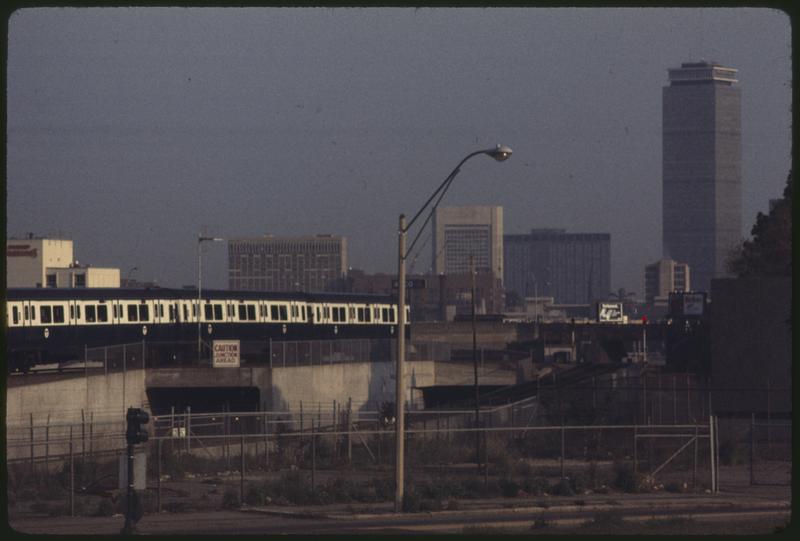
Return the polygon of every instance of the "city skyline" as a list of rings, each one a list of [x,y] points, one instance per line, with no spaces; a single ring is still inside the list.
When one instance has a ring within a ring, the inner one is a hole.
[[[776,10],[758,9],[254,9],[119,8],[99,10],[26,9],[15,12],[9,24],[7,157],[7,236],[62,236],[76,241],[76,256],[96,266],[118,266],[124,274],[136,266],[138,279],[177,286],[196,282],[196,239],[201,230],[221,237],[333,234],[348,237],[350,266],[372,272],[396,272],[396,224],[399,213],[413,214],[454,165],[469,152],[502,143],[514,149],[513,157],[501,165],[477,159],[466,165],[442,204],[503,206],[506,233],[522,233],[538,227],[611,234],[611,290],[623,287],[643,296],[643,267],[661,257],[661,88],[668,83],[667,69],[702,58],[737,68],[742,92],[742,238],[747,236],[755,216],[780,194],[790,165],[791,50],[788,18]],[[227,283],[226,245],[205,246],[203,286],[225,288]],[[431,264],[421,260],[418,272]]]

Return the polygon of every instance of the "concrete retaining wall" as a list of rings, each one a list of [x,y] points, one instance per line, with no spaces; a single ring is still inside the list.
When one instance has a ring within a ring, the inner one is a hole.
[[[64,379],[42,383],[36,383],[35,377],[31,377],[32,384],[7,387],[6,426],[30,425],[31,414],[35,424],[45,423],[49,415],[51,424],[80,423],[91,413],[95,421],[110,421],[123,420],[127,407],[141,407],[146,404],[145,381],[145,371],[140,369],[119,373],[94,375]]]

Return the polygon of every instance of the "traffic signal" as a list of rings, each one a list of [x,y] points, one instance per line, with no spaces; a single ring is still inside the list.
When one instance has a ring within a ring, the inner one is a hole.
[[[141,426],[149,422],[149,415],[143,410],[139,408],[129,408],[126,416],[127,424],[126,437],[128,445],[134,445],[138,443],[142,443],[148,441],[148,434],[147,429]]]

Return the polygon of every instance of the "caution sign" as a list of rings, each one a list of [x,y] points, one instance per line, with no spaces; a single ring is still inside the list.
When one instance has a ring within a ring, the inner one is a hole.
[[[217,367],[236,368],[240,367],[240,340],[213,340],[213,367]]]

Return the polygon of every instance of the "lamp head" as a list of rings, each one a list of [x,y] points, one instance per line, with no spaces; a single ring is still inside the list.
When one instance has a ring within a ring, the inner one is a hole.
[[[512,153],[512,149],[506,146],[498,144],[496,148],[485,151],[485,153],[493,158],[498,161],[505,161]]]

